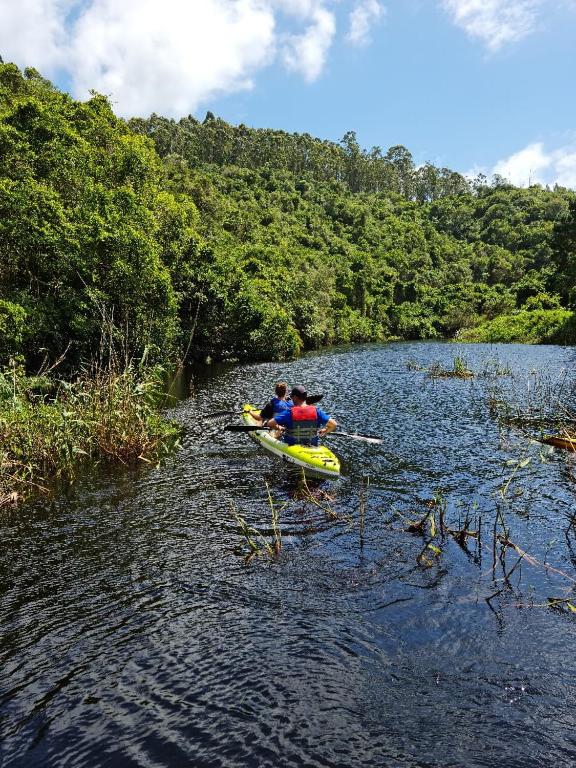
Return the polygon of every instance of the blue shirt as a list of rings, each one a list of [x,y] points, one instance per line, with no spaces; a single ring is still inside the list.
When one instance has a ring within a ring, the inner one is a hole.
[[[277,397],[273,397],[260,412],[261,419],[270,419],[280,413],[291,408],[293,404],[291,400],[283,400]]]
[[[274,417],[274,419],[277,425],[290,429],[293,427],[292,413],[290,409],[281,412]],[[330,418],[325,412],[318,408],[316,408],[317,417],[316,420],[316,424],[318,428],[325,426]],[[291,435],[283,434],[282,441],[290,445],[296,444],[296,440]],[[312,440],[312,445],[318,445],[319,441],[318,436]]]
[[[293,404],[290,399],[286,400],[282,400],[277,397],[273,397],[270,402],[273,410],[274,417],[280,413],[285,411],[289,411]]]

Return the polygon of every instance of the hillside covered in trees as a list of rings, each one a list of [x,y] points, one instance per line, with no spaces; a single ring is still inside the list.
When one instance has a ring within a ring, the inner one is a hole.
[[[463,332],[482,339],[497,322],[507,332],[519,317],[526,340],[574,342],[572,311],[576,273],[576,194],[568,189],[515,188],[500,178],[468,180],[450,169],[416,165],[405,147],[362,149],[351,131],[338,144],[302,135],[230,125],[208,113],[203,123],[189,116],[177,122],[156,116],[126,122],[116,118],[106,97],[95,94],[83,104],[58,91],[34,70],[21,71],[13,64],[0,64],[0,364],[19,357],[31,369],[64,353],[70,367],[94,356],[102,342],[102,329],[122,336],[128,355],[148,354],[150,359],[274,359],[333,343],[447,337]]]

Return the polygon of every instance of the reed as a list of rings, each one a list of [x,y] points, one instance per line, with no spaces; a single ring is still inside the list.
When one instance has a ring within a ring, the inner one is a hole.
[[[279,510],[273,501],[268,483],[266,483],[266,487],[269,505],[271,512],[273,536],[274,543],[273,544],[274,552],[277,557],[280,553],[282,548],[282,538],[279,523]]]
[[[272,541],[271,544],[264,532],[248,524],[244,518],[236,512],[233,505],[232,509],[233,515],[239,527],[239,532],[248,551],[241,545],[235,548],[235,553],[243,557],[246,564],[250,563],[255,556],[266,555],[271,559],[277,559],[280,555],[282,548],[282,536],[280,526],[280,512],[285,505],[280,506],[274,502],[268,483],[266,482],[267,498],[271,514],[271,527]]]
[[[270,556],[274,556],[274,551],[268,543],[262,533],[257,529],[249,525],[243,517],[234,512],[234,517],[239,527],[239,532],[242,537],[244,543],[248,549],[246,553],[240,545],[234,549],[235,553],[243,557],[246,564],[249,564],[254,557],[266,553]]]
[[[453,359],[453,369],[447,369],[437,362],[432,364],[428,367],[427,374],[429,378],[434,379],[451,378],[468,379],[473,378],[475,374],[468,368],[467,363],[464,358],[457,356]]]
[[[362,549],[364,545],[365,521],[367,495],[370,482],[369,476],[365,475],[362,478],[359,503],[359,530],[360,548]]]
[[[493,388],[489,394],[488,403],[491,416],[497,420],[501,428],[511,428],[520,432],[527,438],[573,451],[576,447],[576,380],[572,372],[556,379],[537,371],[531,371],[514,389],[510,388],[503,392],[500,388]]]
[[[576,613],[576,577],[547,562],[548,550],[541,561],[518,545],[512,538],[512,532],[504,513],[507,492],[499,493],[500,498],[495,507],[490,540],[485,541],[482,532],[482,518],[474,505],[466,509],[463,517],[459,514],[457,519],[448,513],[446,500],[439,491],[433,498],[420,502],[426,507],[424,514],[413,520],[396,511],[397,515],[405,521],[405,531],[422,538],[423,544],[416,557],[417,564],[424,570],[440,564],[440,558],[448,552],[446,541],[454,540],[468,556],[473,558],[478,566],[482,566],[482,551],[489,551],[492,559],[491,567],[487,573],[492,583],[492,591],[484,597],[486,604],[498,616],[493,603],[502,594],[517,594],[521,584],[523,567],[545,571],[547,575],[553,574],[565,581],[565,594],[546,597],[544,602],[539,603],[529,602],[530,607],[548,608],[565,613],[573,618]],[[524,460],[515,461],[511,477],[501,487],[507,489]],[[570,521],[564,536],[576,535],[576,515]],[[518,607],[526,605],[519,594]]]
[[[456,521],[449,523],[447,511],[447,501],[441,491],[438,491],[433,498],[421,502],[426,508],[424,515],[416,520],[406,518],[401,515],[407,524],[405,530],[413,534],[422,536],[425,542],[416,559],[418,564],[425,567],[432,567],[443,552],[444,544],[447,538],[453,539],[467,554],[471,554],[468,545],[470,539],[476,542],[476,550],[475,559],[479,562],[481,541],[480,534],[480,516],[475,518],[470,510],[465,512],[464,521],[460,518]],[[476,525],[476,529],[471,528],[474,522]]]
[[[72,382],[51,380],[42,389],[16,366],[0,373],[0,504],[18,501],[35,492],[46,492],[58,482],[72,483],[76,477],[79,468],[84,462],[106,460],[130,466],[140,462],[157,463],[176,443],[179,430],[176,425],[164,419],[158,411],[162,390],[161,370],[129,365],[122,370],[107,369],[84,373]]]
[[[416,360],[410,360],[406,361],[407,370],[411,372],[421,371],[426,373],[427,377],[431,379],[456,378],[465,379],[469,379],[475,376],[474,372],[469,369],[466,360],[460,356],[453,357],[453,366],[451,369],[447,368],[441,363],[437,361],[432,363],[426,367],[421,365]]]

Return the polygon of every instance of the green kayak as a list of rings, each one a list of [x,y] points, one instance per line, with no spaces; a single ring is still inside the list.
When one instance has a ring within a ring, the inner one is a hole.
[[[329,479],[338,479],[340,475],[340,463],[336,456],[325,446],[289,445],[274,437],[272,432],[265,430],[257,430],[249,433],[252,438],[261,445],[264,449],[288,462],[304,469],[307,476]],[[259,409],[246,403],[243,407],[242,419],[244,424],[252,426],[258,423],[248,411],[258,411]]]

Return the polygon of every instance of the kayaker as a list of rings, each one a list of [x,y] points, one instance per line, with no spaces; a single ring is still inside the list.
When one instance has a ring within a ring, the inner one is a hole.
[[[278,382],[275,386],[275,395],[260,412],[255,411],[251,411],[251,415],[257,420],[260,421],[274,417],[278,414],[291,408],[293,403],[286,397],[287,389],[287,382]]]
[[[291,390],[290,397],[293,403],[292,407],[277,414],[271,419],[264,419],[263,426],[274,428],[280,427],[284,429],[281,437],[282,441],[290,445],[298,444],[311,445],[318,445],[319,438],[333,431],[337,426],[337,422],[322,410],[313,405],[306,405],[307,392],[303,386],[297,385]]]

